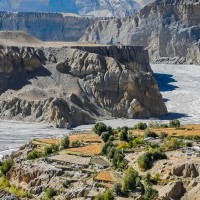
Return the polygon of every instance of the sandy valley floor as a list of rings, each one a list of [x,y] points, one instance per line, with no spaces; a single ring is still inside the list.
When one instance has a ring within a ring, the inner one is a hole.
[[[167,107],[170,114],[167,116],[157,120],[162,120],[166,121],[173,118],[179,118],[183,124],[187,124],[200,123],[200,66],[184,65],[163,65],[159,64],[157,65],[152,65],[152,69],[154,70],[156,78],[158,81],[160,89]],[[28,141],[33,138],[44,137],[49,137],[57,135],[61,135],[68,132],[65,130],[50,128],[46,125],[18,122],[0,121],[0,150],[0,154],[4,154],[10,152],[10,149],[16,148],[24,144]],[[114,127],[125,126],[132,126],[137,123],[141,120],[115,119],[117,120],[111,120],[105,121],[105,123]],[[91,125],[77,127],[75,130],[89,129],[93,126]],[[143,120],[142,121],[150,122],[155,119],[149,119],[151,120]]]

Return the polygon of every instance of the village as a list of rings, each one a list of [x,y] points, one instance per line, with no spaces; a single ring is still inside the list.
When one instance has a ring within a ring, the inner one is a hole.
[[[180,170],[184,171],[184,167],[187,162],[200,163],[200,125],[182,126],[166,127],[156,124],[147,126],[145,123],[139,123],[131,129],[124,127],[116,129],[109,127],[102,123],[99,123],[94,126],[93,131],[87,132],[74,132],[63,138],[53,138],[35,139],[4,160],[12,159],[14,163],[6,173],[6,177],[9,181],[10,187],[18,184],[22,197],[26,197],[27,191],[33,198],[40,199],[68,199],[104,199],[103,195],[108,195],[110,199],[115,199],[119,200],[126,199],[150,199],[161,198],[167,195],[162,189],[172,183],[186,172],[180,172]],[[197,177],[199,172],[190,172],[191,176],[185,175],[185,181],[190,182],[192,178]],[[183,167],[177,171],[177,163]],[[2,181],[1,179],[0,188],[2,188]],[[10,189],[8,186],[7,190],[9,193]],[[146,177],[150,176],[147,182]],[[133,180],[129,180],[131,176]]]

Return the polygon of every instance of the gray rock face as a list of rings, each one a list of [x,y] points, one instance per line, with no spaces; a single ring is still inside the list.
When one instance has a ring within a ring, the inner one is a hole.
[[[183,183],[181,182],[174,182],[176,183],[171,183],[165,186],[159,191],[159,195],[158,200],[173,200],[180,199],[183,195],[185,191],[184,186],[183,188]]]
[[[132,14],[138,9],[140,4],[137,3],[137,0],[82,0],[35,0],[29,1],[23,0],[17,1],[19,0],[0,0],[0,2],[1,10],[8,11],[17,12],[21,11],[48,12],[56,12],[84,14],[88,14],[93,15],[99,17],[122,17],[127,16]]]
[[[107,118],[117,117],[138,118],[143,118],[163,115],[167,113],[166,109],[149,65],[147,52],[142,47],[106,46],[77,46],[70,47],[29,47],[2,47],[0,54],[0,71],[0,82],[2,85],[0,100],[0,116],[4,119],[15,119],[42,122],[48,122],[58,127],[69,127],[84,124],[92,123],[98,118],[106,117]]]
[[[82,37],[81,41],[87,41],[105,44],[117,44],[119,43],[124,44],[141,45],[147,48],[152,62],[179,63],[200,63],[200,33],[199,35],[200,27],[200,5],[198,1],[189,1],[173,0],[169,1],[165,0],[159,0],[154,3],[148,5],[141,9],[138,14],[121,19],[111,20],[101,20],[97,21],[89,28],[87,30],[86,34]]]
[[[0,199],[3,200],[19,200],[19,198],[5,191],[1,190],[0,191]]]
[[[62,14],[54,13],[12,13],[0,12],[0,30],[5,31],[13,31],[19,30],[27,32],[41,40],[46,41],[76,41],[80,39],[86,31],[87,27],[93,23],[93,19],[81,17],[63,16]]]

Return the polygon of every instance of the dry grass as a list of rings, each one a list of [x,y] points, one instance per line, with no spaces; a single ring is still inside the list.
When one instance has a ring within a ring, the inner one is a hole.
[[[98,135],[90,133],[82,133],[84,134],[80,134],[70,135],[69,138],[70,142],[76,141],[91,142],[91,143],[94,142],[98,143],[99,141],[99,143],[103,141],[101,139]]]
[[[85,155],[92,156],[96,155],[100,155],[102,151],[103,145],[98,143],[97,144],[93,144],[81,147],[73,148],[71,148],[64,151],[69,154]]]
[[[60,144],[61,143],[61,139],[51,138],[42,138],[44,139],[39,139],[33,140],[37,142],[38,142],[42,144],[42,143],[45,144],[53,145]]]
[[[103,171],[99,172],[95,178],[95,180],[100,181],[111,182],[115,182],[116,180],[112,172],[110,171]]]
[[[161,134],[159,133],[164,132],[170,135],[188,136],[196,136],[194,135],[200,136],[200,125],[199,124],[195,125],[186,125],[181,127],[181,129],[169,128],[155,128],[149,129],[157,133],[157,134]],[[144,131],[138,130],[131,130],[132,134],[136,135],[140,134],[144,134]]]

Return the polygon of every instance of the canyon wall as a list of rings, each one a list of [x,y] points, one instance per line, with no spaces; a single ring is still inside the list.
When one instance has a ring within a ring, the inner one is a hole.
[[[93,23],[93,19],[81,17],[67,16],[57,13],[27,13],[23,12],[19,13],[14,13],[0,12],[0,30],[3,31],[18,31],[18,30],[27,32],[39,39],[45,41],[76,41],[80,39],[83,35],[88,27]]]
[[[96,21],[92,26],[88,28],[86,34],[82,37],[81,41],[86,41],[107,44],[141,45],[148,49],[151,62],[178,63],[200,63],[200,13],[200,2],[193,0],[189,1],[179,0],[159,0],[146,6],[135,15],[121,19],[103,20]]]

